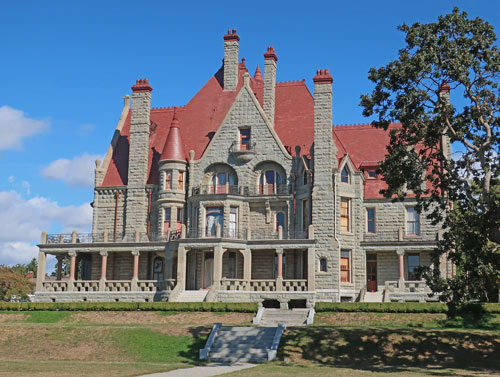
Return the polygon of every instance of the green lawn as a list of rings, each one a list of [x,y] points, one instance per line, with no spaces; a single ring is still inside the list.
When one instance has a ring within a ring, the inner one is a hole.
[[[234,376],[333,376],[374,377],[388,375],[396,377],[407,376],[500,376],[500,315],[489,315],[485,317],[466,316],[450,321],[443,314],[347,313],[317,313],[314,326],[287,329],[282,340],[277,361],[232,374]],[[213,322],[235,325],[250,325],[252,314],[245,313],[155,312],[140,311],[130,312],[71,312],[59,311],[13,312],[0,312],[0,376],[95,376],[99,377],[132,376],[200,365],[197,352],[203,347]]]

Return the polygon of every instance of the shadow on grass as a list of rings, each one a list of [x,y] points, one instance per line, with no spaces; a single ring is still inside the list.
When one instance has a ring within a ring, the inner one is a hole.
[[[200,326],[198,327],[190,328],[189,332],[191,335],[193,340],[187,349],[183,351],[179,352],[179,356],[189,360],[187,364],[196,365],[203,365],[207,363],[206,361],[201,361],[199,358],[199,350],[205,347],[205,345],[212,327]]]
[[[427,368],[430,375],[443,375],[438,372],[438,368],[450,368],[483,370],[500,372],[500,339],[497,334],[488,334],[459,332],[442,330],[429,330],[423,331],[415,329],[347,329],[330,327],[291,328],[287,330],[282,340],[278,356],[281,361],[287,358],[294,362],[312,362],[318,365],[342,367],[343,366],[355,369],[383,372],[391,372],[402,371],[410,367]],[[432,368],[437,368],[434,373]]]

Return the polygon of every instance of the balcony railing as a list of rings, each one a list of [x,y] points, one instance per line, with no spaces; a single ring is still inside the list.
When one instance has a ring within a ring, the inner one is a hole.
[[[250,186],[228,185],[201,185],[193,188],[191,194],[192,196],[203,195],[226,195],[249,196],[278,195],[290,195],[290,186],[286,184],[263,184],[265,185]]]
[[[142,292],[171,291],[175,287],[176,281],[175,279],[168,279],[164,280],[138,280],[135,288],[130,280],[106,280],[102,286],[99,280],[77,280],[72,282],[68,281],[44,281],[42,284],[42,291],[49,292],[66,292],[70,291],[77,292],[97,292],[101,291],[110,292],[129,292],[133,291]]]

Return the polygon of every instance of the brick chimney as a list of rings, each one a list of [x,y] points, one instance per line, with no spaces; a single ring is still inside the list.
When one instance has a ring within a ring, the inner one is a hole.
[[[264,68],[264,81],[263,104],[263,109],[265,113],[274,128],[275,102],[276,72],[277,64],[276,63],[278,59],[274,49],[271,45],[264,54],[265,63]]]
[[[229,32],[224,36],[224,81],[223,79],[224,90],[235,90],[238,82],[238,71],[239,37],[235,29],[227,31]]]
[[[147,214],[147,199],[145,187],[148,175],[149,144],[150,128],[150,114],[151,94],[152,88],[147,79],[138,79],[132,87],[132,103],[130,127],[130,139],[128,169],[127,196],[126,203],[126,238],[133,239],[136,231],[146,234]]]

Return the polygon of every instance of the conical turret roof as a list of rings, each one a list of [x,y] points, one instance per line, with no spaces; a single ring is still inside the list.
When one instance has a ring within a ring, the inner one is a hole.
[[[168,135],[161,156],[160,161],[165,160],[186,160],[186,154],[184,149],[179,127],[179,122],[177,116],[177,107],[174,107],[174,112]]]

